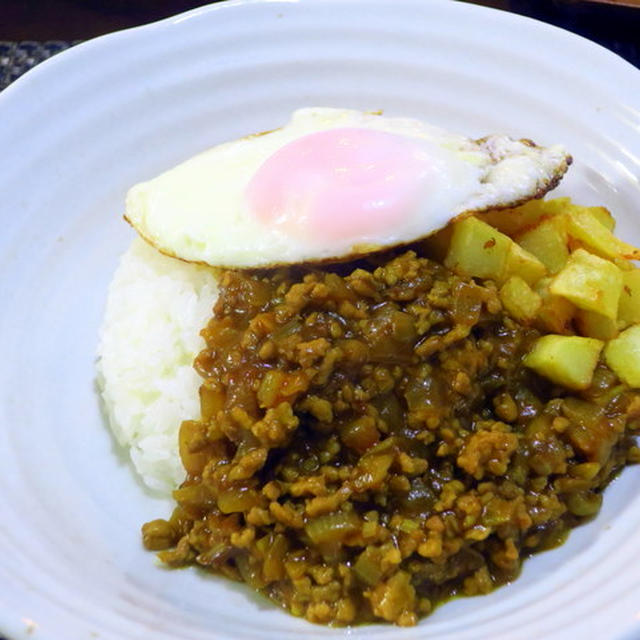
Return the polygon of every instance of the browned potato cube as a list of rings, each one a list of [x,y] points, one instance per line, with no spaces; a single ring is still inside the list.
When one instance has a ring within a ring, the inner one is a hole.
[[[582,249],[578,249],[570,255],[566,265],[553,279],[550,284],[550,293],[563,297],[575,304],[579,308],[597,312],[607,317],[615,320],[617,316],[618,305],[623,285],[623,272],[611,262],[590,253]]]
[[[519,235],[515,239],[521,247],[537,257],[546,267],[550,273],[557,273],[565,265],[569,255],[567,244],[567,235],[565,222],[562,217],[551,217],[543,220],[533,228]]]
[[[557,384],[576,390],[587,389],[591,383],[600,352],[604,345],[602,341],[590,338],[575,336],[547,335],[538,339],[529,353],[525,356],[523,363],[528,367]]]
[[[536,324],[541,330],[559,334],[566,334],[572,332],[572,320],[576,312],[576,308],[570,301],[565,298],[552,294],[548,288],[553,278],[543,278],[536,284],[535,289],[541,298],[542,304],[537,315]]]
[[[548,209],[549,202],[540,200],[532,200],[520,206],[511,209],[490,211],[479,215],[480,219],[508,236],[513,237],[535,226],[544,218],[556,214],[550,212]],[[563,201],[569,202],[569,198],[562,198]]]
[[[542,302],[540,295],[533,291],[529,285],[521,278],[517,276],[511,276],[505,283],[499,291],[499,295],[505,309],[512,317],[521,322],[528,322],[534,319],[540,309]]]
[[[591,252],[603,257],[611,259],[621,258],[626,259],[640,259],[640,250],[614,236],[610,229],[603,225],[600,218],[590,208],[573,205],[566,215],[568,234]]]
[[[606,341],[616,337],[619,333],[617,321],[594,311],[578,309],[574,318],[577,329],[582,336],[594,338]]]
[[[621,326],[624,327],[634,324],[640,324],[640,269],[635,269],[623,272],[623,288],[620,297],[618,309],[618,319]]]
[[[590,213],[604,226],[610,231],[613,232],[615,229],[615,220],[609,210],[604,207],[589,207]]]
[[[495,280],[501,283],[512,275],[517,275],[530,284],[535,282],[546,274],[546,268],[537,258],[520,247],[512,240],[486,223],[474,217],[469,217],[453,224],[453,232],[448,252],[444,262],[445,266],[463,275]]]
[[[444,262],[445,266],[460,274],[482,278],[498,280],[502,280],[509,251],[512,240],[487,224],[473,217],[469,217],[453,224],[453,232],[448,252]]]
[[[634,325],[621,333],[618,338],[610,341],[605,348],[605,359],[607,364],[622,381],[634,388],[640,388],[640,325]]]

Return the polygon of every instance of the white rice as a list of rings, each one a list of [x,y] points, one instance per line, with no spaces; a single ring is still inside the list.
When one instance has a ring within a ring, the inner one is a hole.
[[[119,444],[128,449],[133,465],[147,486],[166,495],[184,479],[184,472],[179,458],[177,433],[182,420],[199,418],[199,388],[201,379],[192,367],[193,359],[205,344],[199,333],[211,315],[217,295],[216,272],[212,268],[186,263],[163,255],[137,237],[121,260],[109,288],[105,317],[98,350],[97,378],[111,429]]]

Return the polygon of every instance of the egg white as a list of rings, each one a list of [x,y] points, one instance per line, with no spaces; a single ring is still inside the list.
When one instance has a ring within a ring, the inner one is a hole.
[[[445,226],[453,217],[490,208],[511,206],[542,195],[556,184],[572,160],[561,146],[541,148],[526,140],[514,140],[505,136],[493,136],[476,141],[412,119],[388,117],[346,109],[306,108],[294,112],[289,123],[277,130],[222,144],[197,155],[153,179],[134,186],[127,195],[125,217],[145,239],[164,253],[189,261],[224,267],[251,268],[346,258],[425,237]],[[428,153],[434,168],[435,184],[419,207],[406,212],[401,223],[381,232],[362,229],[357,235],[327,241],[312,234],[294,234],[281,226],[264,224],[252,214],[247,204],[246,189],[253,175],[270,156],[287,144],[311,133],[342,127],[365,128],[388,132],[415,140]]]

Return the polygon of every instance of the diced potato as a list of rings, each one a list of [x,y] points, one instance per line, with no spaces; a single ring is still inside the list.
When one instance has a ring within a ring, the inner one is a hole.
[[[606,363],[623,382],[634,388],[640,388],[640,325],[634,325],[621,333],[616,339],[612,340],[607,344],[604,354]]]
[[[524,365],[534,370],[539,374],[560,385],[575,390],[586,389],[590,386],[598,359],[604,343],[597,339],[575,336],[546,335],[538,339],[531,350],[525,357],[523,361]]]
[[[459,273],[464,275],[497,280],[502,278],[512,240],[492,227],[474,217],[470,217],[454,223],[452,236],[448,252],[444,262],[445,266]]]
[[[511,276],[505,283],[499,291],[499,295],[505,309],[512,317],[521,322],[528,322],[534,319],[540,309],[542,302],[540,295],[533,291],[529,285],[521,278],[517,276]]]
[[[623,273],[623,287],[619,301],[618,312],[618,321],[623,328],[632,324],[640,324],[640,269],[634,269]]]
[[[611,261],[624,272],[625,271],[631,271],[636,268],[631,260],[628,260],[624,258],[615,258],[611,260]]]
[[[510,209],[493,210],[479,215],[480,219],[501,232],[509,236],[513,237],[527,229],[532,228],[538,224],[542,218],[547,216],[546,208],[547,202],[540,200],[532,200],[520,206]]]
[[[505,277],[513,275],[518,276],[529,284],[533,284],[546,275],[547,271],[543,263],[537,258],[514,242],[512,242],[505,266]]]
[[[474,217],[469,217],[454,224],[449,250],[444,261],[445,266],[463,275],[495,280],[502,284],[510,275],[517,275],[529,283],[533,283],[546,274],[546,268],[537,258],[519,247],[515,242],[486,223]]]
[[[598,312],[607,317],[613,319],[617,318],[618,305],[623,285],[623,272],[611,262],[594,255],[581,248],[570,255],[566,265],[553,279],[550,285],[550,293],[561,296],[571,301],[579,308]]]
[[[544,278],[536,283],[535,290],[541,297],[542,301],[542,305],[538,313],[536,323],[542,330],[553,333],[562,334],[572,333],[572,320],[576,312],[576,308],[570,301],[563,297],[551,294],[549,288],[552,278]]]
[[[563,216],[577,210],[586,210],[610,231],[614,231],[615,221],[610,212],[604,207],[585,207],[573,204],[568,196],[547,200],[533,200],[512,209],[490,211],[480,215],[481,219],[505,234],[513,238],[533,228],[544,220],[559,216]]]
[[[604,226],[610,231],[613,232],[615,229],[615,220],[612,214],[604,207],[589,207],[588,209],[593,216]]]
[[[613,259],[617,258],[630,259],[640,259],[640,250],[614,236],[610,229],[603,225],[600,218],[590,208],[573,205],[566,215],[567,219],[567,228],[569,235],[589,250],[603,257]]]
[[[571,204],[570,198],[565,197],[548,200],[531,200],[520,206],[511,209],[490,211],[480,215],[481,219],[505,234],[513,238],[535,227],[543,221],[563,213]]]
[[[581,309],[577,309],[575,317],[575,322],[579,332],[582,336],[600,339],[605,341],[615,338],[619,333],[617,321],[607,317],[597,312]]]
[[[561,197],[548,200],[538,201],[543,208],[544,215],[547,217],[557,216],[562,214],[569,208],[573,206],[570,197]]]
[[[535,256],[543,263],[550,273],[558,273],[566,263],[569,256],[566,228],[562,217],[551,217],[543,220],[536,226],[515,237],[516,242],[524,249]]]

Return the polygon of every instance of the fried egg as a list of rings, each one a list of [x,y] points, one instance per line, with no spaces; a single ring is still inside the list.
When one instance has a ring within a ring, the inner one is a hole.
[[[127,195],[125,217],[141,236],[162,252],[184,260],[223,267],[248,268],[345,259],[424,238],[445,226],[452,218],[492,208],[509,207],[543,195],[558,183],[572,159],[561,146],[540,147],[531,142],[494,134],[476,141],[415,120],[334,108],[305,108],[294,112],[289,122],[280,129],[215,146],[153,179],[134,186]]]

